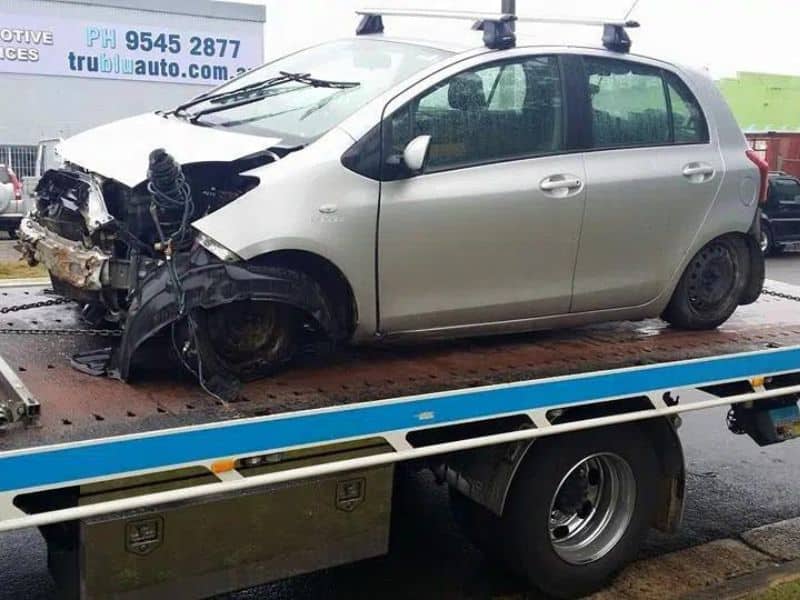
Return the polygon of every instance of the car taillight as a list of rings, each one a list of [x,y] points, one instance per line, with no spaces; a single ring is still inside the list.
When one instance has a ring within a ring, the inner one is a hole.
[[[760,203],[764,205],[767,201],[768,193],[769,165],[756,151],[751,149],[746,152],[747,157],[754,163],[759,170],[760,178],[760,185],[758,198]]]
[[[13,186],[16,201],[22,199],[22,185],[15,173],[11,172],[10,171],[9,176],[10,180]]]

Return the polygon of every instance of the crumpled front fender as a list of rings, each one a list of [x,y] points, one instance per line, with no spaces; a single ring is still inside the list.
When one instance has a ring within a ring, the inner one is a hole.
[[[121,342],[114,352],[107,370],[109,375],[124,380],[129,379],[132,357],[142,344],[166,328],[197,309],[207,309],[238,301],[277,302],[293,306],[312,318],[331,339],[338,341],[346,335],[337,320],[320,286],[306,274],[279,267],[262,267],[240,263],[234,264],[222,262],[204,249],[196,247],[190,254],[176,256],[174,265],[181,285],[183,300],[182,310],[180,304],[180,291],[176,289],[166,263],[145,278],[136,291],[130,306]]]

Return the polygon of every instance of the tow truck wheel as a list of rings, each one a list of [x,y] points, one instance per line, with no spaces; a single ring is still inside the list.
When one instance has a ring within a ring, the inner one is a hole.
[[[649,529],[657,504],[659,462],[652,445],[636,425],[625,425],[542,439],[533,444],[512,483],[500,528],[506,564],[544,593],[557,598],[577,598],[598,590],[620,569],[635,557]]]
[[[206,357],[212,355],[214,364],[240,379],[245,380],[263,376],[288,362],[295,353],[300,322],[298,314],[293,308],[279,303],[241,301],[202,311],[198,321],[199,343],[204,346],[203,353]]]
[[[678,285],[670,302],[662,316],[667,322],[676,327],[692,330],[704,330],[715,329],[728,320],[738,306],[749,279],[749,253],[746,243],[739,237],[723,237],[713,241],[701,249],[689,264]]]

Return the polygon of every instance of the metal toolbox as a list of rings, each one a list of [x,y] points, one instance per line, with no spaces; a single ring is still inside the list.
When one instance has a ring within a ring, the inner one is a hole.
[[[390,465],[242,493],[127,514],[83,520],[69,528],[71,534],[43,531],[48,541],[51,569],[63,598],[86,600],[104,598],[145,599],[202,598],[387,553],[394,468]],[[369,440],[263,457],[261,461],[250,459],[236,464],[235,470],[245,477],[326,462],[366,456],[392,451],[382,440]],[[79,504],[84,504],[216,481],[216,476],[203,468],[174,471],[170,477],[132,479],[81,487]]]

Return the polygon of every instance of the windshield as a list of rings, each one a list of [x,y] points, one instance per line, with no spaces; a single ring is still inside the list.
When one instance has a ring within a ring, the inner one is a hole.
[[[214,96],[276,78],[286,79],[252,96],[247,104],[237,95],[195,103],[189,110],[190,115],[199,115],[196,122],[255,134],[279,137],[293,144],[305,144],[319,137],[353,114],[367,103],[396,84],[450,55],[445,51],[416,45],[370,40],[346,40],[319,45],[273,62],[213,91]],[[337,85],[314,85],[308,78],[316,82],[329,82]],[[298,78],[297,74],[308,75],[307,79]],[[293,77],[282,78],[282,74],[293,74]]]

